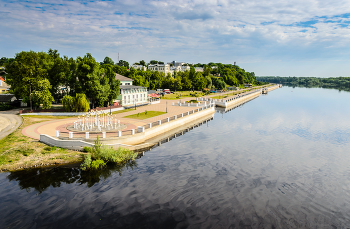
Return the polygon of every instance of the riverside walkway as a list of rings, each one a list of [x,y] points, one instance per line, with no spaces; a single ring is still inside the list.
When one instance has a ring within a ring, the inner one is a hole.
[[[98,135],[104,143],[113,145],[120,144],[124,144],[131,145],[140,144],[146,140],[166,133],[171,130],[182,126],[186,126],[191,123],[213,116],[215,104],[212,102],[222,103],[226,106],[226,102],[232,103],[234,99],[237,104],[251,99],[253,92],[255,97],[260,95],[261,90],[257,89],[253,89],[252,91],[230,96],[230,93],[225,93],[226,98],[222,99],[212,99],[213,95],[201,97],[201,98],[190,97],[174,100],[160,100],[160,103],[137,107],[136,110],[131,110],[112,115],[121,123],[119,130],[113,130],[90,132],[87,130],[83,131],[71,130],[77,117],[53,120],[45,122],[34,124],[23,129],[22,133],[27,136],[35,139],[39,139],[47,144],[51,144],[63,147],[70,147],[73,149],[80,149],[87,144],[91,144]],[[161,111],[167,113],[153,117],[144,120],[128,118],[127,116],[139,113],[143,113],[146,111]],[[195,104],[191,104],[181,103],[181,101],[197,100],[201,103]],[[275,89],[276,86],[270,90]],[[79,145],[78,147],[73,145]]]
[[[191,111],[195,108],[182,106],[184,107],[173,106],[172,104],[180,101],[180,100],[184,101],[184,99],[177,100],[160,100],[161,103],[138,107],[137,106],[136,110],[131,110],[127,112],[118,113],[114,115],[120,122],[121,124],[126,125],[126,128],[122,131],[126,131],[137,128],[138,126],[142,126],[152,122],[165,119],[168,117],[172,117],[176,115],[190,111]],[[34,139],[40,139],[40,134],[46,134],[50,136],[55,136],[56,129],[60,131],[60,132],[64,131],[65,126],[74,123],[77,119],[77,117],[72,117],[72,118],[52,120],[50,121],[34,124],[23,129],[22,132],[24,135],[30,137]],[[168,112],[165,114],[142,120],[127,118],[125,116],[141,113],[147,111],[157,111]],[[195,98],[186,98],[186,100],[197,99]]]

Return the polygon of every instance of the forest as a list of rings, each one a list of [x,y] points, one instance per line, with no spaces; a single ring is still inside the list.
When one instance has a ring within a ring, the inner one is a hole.
[[[257,79],[258,80],[263,82],[278,83],[287,85],[291,86],[306,87],[315,87],[330,88],[342,90],[350,91],[350,77],[331,77],[327,78],[309,77],[290,77],[268,76],[259,76],[261,77],[256,77]]]

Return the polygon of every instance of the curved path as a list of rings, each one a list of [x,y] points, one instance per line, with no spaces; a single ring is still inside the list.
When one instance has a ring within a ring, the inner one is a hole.
[[[116,114],[117,119],[128,127],[122,130],[128,130],[137,128],[137,126],[141,126],[146,124],[150,122],[154,122],[161,119],[172,116],[191,110],[196,109],[193,107],[186,107],[172,106],[172,103],[180,100],[170,100],[172,101],[161,100],[159,104],[155,104],[146,106],[138,107],[137,110],[131,110],[127,112],[121,113]],[[67,132],[66,127],[67,125],[71,125],[77,120],[77,116],[73,118],[61,119],[52,120],[44,122],[34,124],[26,127],[22,130],[22,134],[23,134],[34,139],[40,139],[40,134],[46,134],[50,136],[55,136],[55,131],[58,130]],[[125,116],[139,113],[147,111],[167,111],[168,113],[154,117],[148,119],[142,120],[127,118]],[[184,101],[184,99],[181,100]]]
[[[19,112],[15,111],[2,111],[4,112],[0,112],[0,139],[2,139],[7,136],[13,132],[22,124],[23,120],[23,119],[21,116],[14,114]]]

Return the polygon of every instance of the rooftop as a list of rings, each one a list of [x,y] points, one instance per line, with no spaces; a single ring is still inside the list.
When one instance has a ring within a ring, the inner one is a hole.
[[[134,81],[132,79],[121,75],[116,73],[116,79],[122,81]]]
[[[121,84],[120,89],[142,89],[147,88],[142,86],[128,85],[122,85]]]
[[[0,102],[6,102],[11,101],[12,98],[15,97],[14,94],[0,94]]]

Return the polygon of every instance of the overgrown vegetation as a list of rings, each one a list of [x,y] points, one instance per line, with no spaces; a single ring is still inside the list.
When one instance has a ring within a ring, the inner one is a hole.
[[[95,140],[95,145],[92,147],[85,147],[84,150],[89,154],[85,155],[83,163],[81,165],[81,169],[84,170],[93,170],[100,169],[104,167],[109,163],[124,164],[129,161],[133,160],[137,157],[137,153],[135,153],[132,151],[128,149],[122,148],[120,147],[116,150],[109,146],[103,144],[99,141],[99,137],[98,136],[96,142]]]

